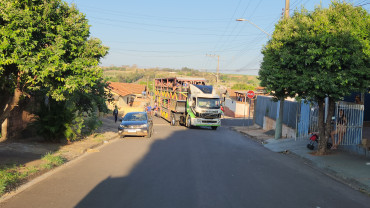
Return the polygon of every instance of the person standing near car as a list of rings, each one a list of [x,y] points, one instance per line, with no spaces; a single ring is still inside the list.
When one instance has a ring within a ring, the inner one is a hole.
[[[224,109],[222,105],[221,106],[220,108],[221,112],[222,118],[224,118]]]
[[[157,107],[157,103],[155,101],[152,111],[152,115],[156,116]]]
[[[115,108],[113,111],[113,115],[115,119],[115,124],[117,122],[118,114],[118,109],[116,105]]]
[[[152,110],[152,108],[150,104],[149,103],[146,109],[148,116],[149,116],[153,115],[151,114]]]

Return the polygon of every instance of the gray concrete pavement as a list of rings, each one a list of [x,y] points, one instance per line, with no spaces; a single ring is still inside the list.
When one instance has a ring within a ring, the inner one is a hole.
[[[240,134],[227,128],[222,127],[215,131],[207,129],[187,129],[183,127],[172,127],[167,123],[155,118],[155,131],[153,137],[149,139],[135,137],[120,139],[100,147],[99,151],[88,154],[1,204],[0,207],[90,207],[169,207],[200,208],[209,207],[307,207],[368,207],[370,201],[369,197],[315,170],[295,158],[269,150]]]
[[[275,152],[284,152],[288,151],[296,155],[309,161],[313,165],[321,169],[331,176],[348,184],[355,188],[370,194],[370,160],[367,158],[352,154],[344,151],[338,150],[329,155],[321,156],[315,156],[310,153],[314,152],[306,148],[308,141],[296,141],[293,139],[287,139],[281,140],[269,139],[265,145],[269,149]]]
[[[272,135],[267,135],[263,129],[254,126],[252,127],[235,127],[234,129],[252,138],[264,143],[265,147],[274,152],[279,152],[293,154],[303,159],[312,166],[317,168],[330,176],[351,186],[370,195],[370,159],[363,156],[356,155],[342,150],[331,151],[331,154],[323,156],[316,156],[312,154],[313,151],[306,148],[306,146],[309,142],[309,140],[304,140],[286,139],[274,140]]]

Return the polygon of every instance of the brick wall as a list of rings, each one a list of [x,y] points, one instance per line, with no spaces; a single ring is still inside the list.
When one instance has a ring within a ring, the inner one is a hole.
[[[34,115],[29,112],[34,109],[36,106],[34,100],[24,100],[24,101],[20,103],[20,106],[16,106],[10,113],[10,115],[4,123],[0,125],[2,134],[2,138],[0,138],[0,142],[6,139],[18,139],[23,137],[24,136],[33,136],[33,134],[29,132],[25,133],[24,131],[29,123],[30,123],[34,116]]]

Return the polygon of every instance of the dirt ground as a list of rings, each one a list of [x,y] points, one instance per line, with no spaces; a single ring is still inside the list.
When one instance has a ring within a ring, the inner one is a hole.
[[[74,142],[70,144],[44,142],[41,138],[25,138],[21,140],[7,141],[0,143],[0,167],[11,166],[15,165],[19,166],[28,167],[36,166],[42,163],[41,157],[50,152],[62,156],[68,161],[72,160],[77,157],[88,151],[93,151],[93,148],[118,137],[117,130],[119,123],[115,123],[113,116],[105,116],[101,118],[103,125],[92,135],[82,140]]]

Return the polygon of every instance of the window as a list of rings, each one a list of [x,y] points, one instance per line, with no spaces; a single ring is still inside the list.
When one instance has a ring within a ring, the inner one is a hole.
[[[203,108],[211,108],[215,109],[220,108],[220,99],[218,98],[198,98],[198,107]]]

